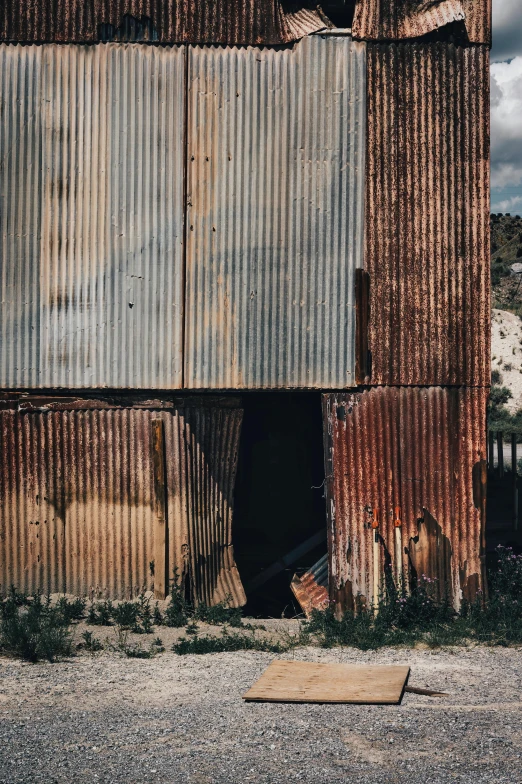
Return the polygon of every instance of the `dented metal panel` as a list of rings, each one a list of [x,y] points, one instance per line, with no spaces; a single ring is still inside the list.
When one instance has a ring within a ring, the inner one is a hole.
[[[461,22],[465,27],[470,42],[491,44],[491,0],[357,0],[352,27],[354,37],[366,40],[382,41],[418,38],[455,22]]]
[[[348,36],[315,36],[307,38],[290,50],[209,48],[190,48],[189,57],[187,256],[187,303],[185,348],[186,386],[190,388],[260,388],[293,387],[344,388],[354,383],[355,302],[354,287],[355,268],[362,266],[365,111],[365,44],[354,43]]]
[[[490,371],[489,226],[489,54],[486,47],[459,48],[448,44],[368,45],[368,109],[365,268],[369,276],[370,300],[369,343],[372,371],[366,382],[374,384],[450,384],[489,385]]]
[[[184,49],[111,44],[102,46],[0,46],[1,97],[0,152],[0,252],[2,309],[0,315],[0,386],[4,388],[176,388],[182,385],[182,276]]]
[[[4,469],[0,474],[0,584],[5,587],[13,584],[23,591],[46,590],[124,598],[154,588],[154,483],[151,441],[151,420],[162,419],[165,434],[168,516],[168,574],[176,568],[183,585],[187,577],[192,599],[210,604],[230,597],[236,606],[246,601],[233,556],[231,526],[238,441],[243,411],[235,405],[180,405],[170,410],[124,408],[34,412],[21,412],[15,409],[0,411],[0,454]]]
[[[299,603],[301,608],[307,617],[310,617],[314,610],[324,610],[329,607],[330,603],[328,588],[328,557],[326,554],[305,573],[301,575],[295,574],[290,585],[291,589]]]
[[[311,7],[309,3],[293,3],[289,9],[279,0],[163,0],[39,0],[3,0],[0,9],[0,39],[9,41],[48,42],[142,41],[168,43],[280,44],[287,43],[328,26],[329,22],[319,9]]]
[[[463,598],[472,599],[484,585],[484,544],[486,469],[486,414],[487,390],[437,387],[393,388],[373,388],[356,394],[324,394],[325,439],[329,525],[330,595],[339,610],[351,608],[359,597],[370,604],[374,595],[372,518],[378,518],[379,587],[383,591],[390,576],[402,572],[406,586],[423,575],[435,580],[439,596],[448,593],[455,607],[459,607]],[[401,521],[402,565],[395,562],[396,519]]]

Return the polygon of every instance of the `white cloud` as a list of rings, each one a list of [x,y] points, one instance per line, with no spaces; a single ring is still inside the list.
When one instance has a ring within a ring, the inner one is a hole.
[[[491,68],[491,154],[492,162],[491,171],[492,187],[501,188],[510,185],[518,186],[522,184],[522,56],[517,56],[509,62],[492,63]]]
[[[522,15],[521,11],[520,0],[493,0],[493,40],[492,59],[495,61],[510,59],[518,55],[522,54]]]
[[[515,213],[522,207],[522,196],[515,196],[507,199],[501,200],[497,202],[493,202],[491,206],[491,211],[495,213],[504,213],[508,212]]]

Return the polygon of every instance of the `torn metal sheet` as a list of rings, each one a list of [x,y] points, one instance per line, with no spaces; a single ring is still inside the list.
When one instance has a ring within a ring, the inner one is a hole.
[[[185,341],[186,388],[276,388],[281,387],[346,388],[355,382],[355,269],[362,266],[365,126],[365,45],[353,42],[349,36],[317,35],[305,39],[290,50],[195,47],[189,50],[187,229],[187,303]]]
[[[432,589],[440,597],[447,593],[456,609],[464,598],[472,600],[484,586],[486,459],[486,414],[487,390],[478,388],[376,388],[353,394],[327,394],[323,395],[329,528],[330,596],[338,611],[351,609],[359,599],[369,604],[375,599],[375,583],[381,593],[399,572],[407,588],[415,578],[436,580]],[[401,563],[396,563],[396,527],[401,526]],[[374,582],[374,536],[378,544],[378,576]]]
[[[366,384],[490,385],[489,140],[489,54],[486,47],[459,48],[448,44],[368,45],[368,86],[365,268],[369,278],[370,311],[368,341],[372,366]]]
[[[19,42],[61,42],[140,41],[166,43],[215,43],[235,45],[285,44],[331,25],[319,8],[304,2],[294,2],[289,7],[279,0],[161,0],[35,0],[3,0],[0,7],[0,40]]]
[[[183,157],[185,60],[184,49],[111,44],[102,46],[0,46],[0,246],[1,286],[0,337],[0,388],[114,388],[169,389],[182,387],[183,275],[182,243],[183,207]]]
[[[0,585],[5,588],[12,584],[30,593],[38,589],[119,598],[129,597],[154,588],[155,532],[154,478],[150,423],[161,420],[164,430],[168,530],[166,560],[168,576],[176,568],[183,585],[188,585],[192,600],[209,604],[230,599],[234,607],[245,603],[246,599],[234,560],[232,544],[233,495],[242,409],[232,407],[181,405],[171,410],[120,409],[32,412],[0,411],[0,458],[4,467],[0,475]]]
[[[419,38],[452,23],[460,22],[464,24],[469,41],[473,43],[491,44],[491,0],[357,0],[352,27],[353,37],[365,40],[381,41]]]
[[[324,610],[329,606],[330,602],[328,588],[328,555],[326,554],[305,573],[301,575],[294,574],[290,586],[301,608],[307,617],[311,616],[313,610]]]

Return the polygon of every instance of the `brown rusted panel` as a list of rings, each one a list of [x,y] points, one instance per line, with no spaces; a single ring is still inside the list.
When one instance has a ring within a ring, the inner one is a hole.
[[[380,586],[382,590],[397,571],[395,560],[395,530],[396,508],[401,509],[402,559],[401,569],[406,587],[415,576],[433,579],[440,596],[448,591],[454,607],[459,607],[463,598],[471,599],[484,587],[483,558],[484,554],[486,422],[487,390],[474,388],[409,387],[397,388],[373,388],[359,393],[324,395],[324,412],[329,522],[330,596],[338,611],[351,608],[358,597],[369,603],[373,600],[373,582],[371,509],[379,509],[379,529]]]
[[[292,10],[285,11],[280,0],[167,0],[50,0],[3,0],[0,9],[0,40],[16,42],[63,42],[140,41],[172,43],[275,44],[287,43],[331,25],[318,8],[310,8],[308,3],[296,3]]]
[[[307,617],[311,616],[313,610],[324,610],[329,606],[330,602],[328,588],[328,557],[326,554],[307,572],[299,576],[296,573],[292,579],[290,587],[303,611]]]
[[[369,347],[372,361],[371,384],[489,385],[490,369],[489,232],[489,53],[486,47],[459,48],[448,44],[369,45],[368,50],[368,110],[365,267],[370,277]]]
[[[151,441],[151,420],[160,420],[164,426],[165,442],[168,536],[168,574],[177,568],[180,578],[188,577],[194,601],[211,603],[230,596],[236,606],[246,601],[234,561],[231,543],[232,503],[242,409],[192,405],[157,411],[131,408],[36,412],[0,411],[0,457],[3,467],[0,476],[0,584],[4,587],[12,583],[25,591],[48,590],[124,598],[154,588],[155,529],[154,480]]]
[[[491,0],[358,0],[356,3],[352,31],[355,38],[378,41],[418,38],[454,22],[462,22],[465,26],[470,42],[490,44],[491,36]]]

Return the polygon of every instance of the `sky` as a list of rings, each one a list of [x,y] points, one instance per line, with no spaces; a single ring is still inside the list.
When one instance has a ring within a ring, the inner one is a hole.
[[[491,212],[522,214],[522,0],[493,0],[493,45],[491,56]]]

